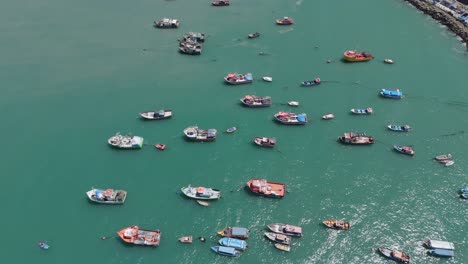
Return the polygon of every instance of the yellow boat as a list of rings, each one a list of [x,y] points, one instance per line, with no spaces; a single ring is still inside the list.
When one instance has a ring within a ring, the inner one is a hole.
[[[371,53],[365,52],[358,52],[354,50],[349,50],[344,52],[344,60],[350,62],[361,62],[368,61],[374,58]]]

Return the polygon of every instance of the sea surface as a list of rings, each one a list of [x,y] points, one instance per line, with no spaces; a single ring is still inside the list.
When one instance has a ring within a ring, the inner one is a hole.
[[[468,98],[467,87],[468,57],[464,46],[449,31],[400,0],[314,0],[233,0],[230,7],[212,7],[209,0],[142,0],[138,1],[6,0],[0,10],[0,66],[1,94],[0,98],[2,191],[1,238],[2,263],[110,263],[141,264],[156,263],[391,263],[376,252],[378,245],[402,250],[410,255],[413,263],[468,263],[468,203],[457,196],[458,189],[468,184]],[[217,243],[216,231],[228,226],[241,226],[250,228],[249,249],[239,258],[230,258],[217,255],[209,249]],[[303,226],[304,237],[294,240],[291,252],[280,252],[263,236],[266,224],[276,222]],[[125,245],[116,235],[116,231],[131,225],[162,230],[162,241],[158,249]],[[286,183],[288,192],[283,200],[253,196],[243,187],[250,178],[262,178]],[[93,187],[125,189],[128,193],[126,204],[119,206],[104,206],[90,203],[84,193]],[[179,189],[189,184],[218,188],[223,192],[223,198],[206,208],[182,196]],[[177,39],[190,30],[207,34],[202,56],[188,56],[177,53]],[[139,151],[119,151],[109,147],[106,140],[118,131],[144,137],[146,145]],[[445,260],[429,257],[421,245],[428,238],[455,242],[455,258]],[[191,125],[219,130],[216,142],[198,143],[185,141],[182,130]],[[376,145],[361,147],[340,145],[336,137],[350,131],[367,133],[377,139]],[[311,122],[299,127],[279,125],[273,121],[273,114],[279,111],[306,112]],[[263,109],[249,109],[241,106],[238,99],[247,94],[273,97],[274,106]],[[367,50],[376,56],[372,62],[354,64],[341,62],[343,52],[349,49]],[[173,109],[175,115],[169,120],[146,122],[137,118],[140,110]],[[227,86],[222,79],[229,72],[253,73],[255,80],[251,85]],[[153,21],[165,17],[179,18],[181,23],[180,29],[164,30],[152,28]],[[343,219],[351,222],[351,230],[343,231],[328,230],[320,223],[326,219]],[[276,149],[257,148],[251,141],[254,136],[276,137],[278,144]],[[400,88],[406,96],[401,100],[381,99],[377,93],[383,88]],[[417,153],[413,158],[392,151],[392,144],[411,145]],[[207,243],[180,244],[176,239],[182,235],[205,236]],[[455,166],[446,167],[433,161],[433,156],[451,152]],[[414,128],[410,133],[395,133],[385,127],[390,124],[408,124]],[[375,114],[368,116],[352,116],[349,109],[374,107]],[[274,20],[289,15],[297,23],[291,26],[276,26]],[[324,82],[317,87],[300,87],[300,82],[320,77]],[[37,241],[47,241],[51,247],[46,252],[37,246]],[[326,113],[335,113],[335,120],[324,121],[319,118]],[[300,108],[291,108],[284,103],[291,100],[300,101]],[[154,143],[165,143],[168,149],[160,152],[153,147]],[[222,133],[231,125],[239,128],[234,134]],[[261,32],[261,38],[247,39],[248,33]],[[261,76],[273,76],[272,84],[261,81]],[[396,60],[394,65],[383,64],[384,57]]]

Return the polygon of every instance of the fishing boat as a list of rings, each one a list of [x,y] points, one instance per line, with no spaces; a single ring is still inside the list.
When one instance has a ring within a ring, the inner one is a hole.
[[[232,85],[236,85],[252,83],[253,79],[252,75],[251,73],[241,74],[233,73],[229,73],[228,75],[224,77],[225,82]]]
[[[253,141],[256,145],[269,148],[273,148],[276,144],[276,140],[275,138],[259,137],[254,137]]]
[[[389,125],[387,126],[389,130],[401,132],[409,132],[412,128],[408,125]]]
[[[160,245],[161,234],[160,230],[147,230],[141,229],[137,226],[129,226],[117,232],[118,236],[125,242],[131,244],[149,246],[153,246],[155,247]]]
[[[429,250],[427,253],[430,255],[438,257],[454,257],[454,252],[453,250],[443,249],[431,249],[433,250]]]
[[[112,146],[113,147],[121,149],[140,149],[143,147],[143,143],[144,139],[142,137],[127,135],[121,135],[120,133],[116,133],[115,135],[108,139],[108,144]]]
[[[403,154],[412,156],[416,153],[415,152],[412,148],[408,146],[403,146],[395,145],[394,144],[393,149],[396,151]]]
[[[232,238],[231,238],[226,237],[222,238],[218,241],[221,246],[231,247],[236,249],[239,250],[246,250],[248,246],[247,242],[243,240]]]
[[[350,228],[350,223],[345,221],[339,220],[326,220],[322,222],[325,226],[329,228],[334,229],[346,230]]]
[[[280,250],[289,252],[290,250],[290,246],[288,245],[277,243],[275,243],[274,246],[278,249]]]
[[[453,157],[452,156],[451,154],[442,154],[444,155],[439,155],[434,158],[435,160],[440,161],[445,160],[449,160]]]
[[[355,50],[348,50],[344,52],[344,60],[348,62],[362,62],[371,60],[374,58],[371,53],[365,52],[359,52]]]
[[[267,82],[272,82],[272,77],[266,76],[265,76],[261,78],[263,79],[263,80]]]
[[[196,200],[197,203],[203,206],[208,207],[210,205],[209,202],[204,201],[200,200]]]
[[[316,78],[313,80],[308,81],[304,81],[300,84],[302,84],[302,86],[313,86],[321,84],[321,80],[320,78]]]
[[[399,89],[393,90],[382,89],[380,92],[380,95],[385,98],[396,99],[401,99],[403,96],[403,94]]]
[[[86,193],[86,194],[90,200],[97,203],[108,204],[123,204],[125,201],[127,193],[125,190],[103,189],[93,189],[87,192]]]
[[[410,257],[405,253],[401,251],[388,249],[389,248],[379,247],[378,249],[380,253],[384,256],[397,262],[404,263],[410,263]]]
[[[200,200],[213,200],[218,199],[221,197],[221,193],[219,190],[211,188],[203,187],[193,187],[190,185],[187,187],[183,187],[181,188],[181,192],[190,198]]]
[[[247,228],[239,227],[228,227],[224,229],[217,232],[217,234],[218,234],[224,237],[234,238],[243,239],[243,240],[248,239],[250,232]]]
[[[299,102],[295,101],[289,101],[286,103],[290,106],[297,107],[299,106]]]
[[[267,197],[276,198],[281,198],[285,197],[286,187],[284,183],[274,182],[269,182],[265,179],[252,179],[247,182],[247,187],[255,194]]]
[[[384,58],[384,63],[389,64],[394,64],[394,61],[392,59],[386,58],[385,60]]]
[[[271,97],[269,96],[262,97],[253,95],[245,95],[244,97],[240,99],[240,102],[245,106],[253,108],[260,107],[268,107],[272,105]]]
[[[206,130],[200,129],[196,126],[193,126],[186,128],[183,132],[187,138],[193,141],[204,142],[209,141],[213,141],[216,139],[217,135],[217,130],[215,129],[210,129]]]
[[[327,120],[333,119],[334,118],[334,114],[332,113],[328,114],[324,115],[323,114],[322,119]]]
[[[240,256],[240,251],[236,250],[237,249],[230,247],[218,246],[214,246],[210,248],[215,252],[221,255],[232,257],[236,257]]]
[[[170,18],[164,18],[160,20],[154,22],[154,26],[158,28],[178,28],[180,24],[179,20]]]
[[[281,25],[290,25],[294,23],[293,19],[289,17],[285,17],[287,16],[284,17],[276,20],[276,24]]]
[[[297,226],[290,225],[278,223],[273,223],[275,224],[270,224],[266,226],[273,232],[291,236],[296,237],[302,237],[302,228]]]
[[[430,249],[441,249],[454,250],[455,248],[453,243],[452,242],[436,240],[428,240],[424,242],[424,246]]]
[[[188,40],[186,39],[191,39],[196,41],[199,42],[203,43],[205,40],[205,35],[204,33],[194,32],[190,32],[184,35],[183,34],[183,39]]]
[[[275,120],[283,124],[290,125],[303,125],[307,123],[307,115],[304,113],[297,114],[288,112],[278,112],[278,113],[274,115]]]
[[[191,236],[185,236],[178,238],[178,241],[182,243],[192,243],[193,239],[193,237]]]
[[[164,144],[157,143],[159,144],[155,144],[155,148],[161,150],[165,150],[166,149],[166,145]]]
[[[38,242],[38,246],[41,248],[46,250],[49,249],[50,246],[45,242]]]
[[[226,132],[228,133],[232,133],[238,130],[237,129],[236,127],[231,127],[227,129]]]
[[[359,115],[369,115],[373,113],[373,109],[370,107],[368,107],[364,109],[356,109],[354,108],[350,110],[351,112],[351,113]]]
[[[214,6],[228,6],[230,5],[230,1],[224,0],[221,0],[217,1],[213,1],[212,4]]]
[[[291,241],[291,237],[283,234],[279,234],[271,232],[264,232],[265,236],[270,240],[277,243],[288,245],[290,245]]]
[[[373,144],[374,142],[374,138],[363,133],[359,133],[347,132],[349,133],[344,133],[344,135],[339,137],[338,139],[341,143],[345,144],[356,145],[366,145]]]
[[[179,52],[184,53],[182,54],[193,55],[201,55],[202,49],[201,47],[193,46],[186,46],[182,47],[179,47]]]
[[[160,110],[156,111],[150,111],[140,112],[139,114],[143,119],[148,120],[156,120],[167,119],[172,117],[172,110]]]
[[[255,32],[255,33],[248,34],[248,38],[256,38],[260,36],[260,33],[259,32]]]

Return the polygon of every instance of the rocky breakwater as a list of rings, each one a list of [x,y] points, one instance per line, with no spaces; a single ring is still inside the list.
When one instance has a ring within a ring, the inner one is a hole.
[[[431,3],[421,0],[404,0],[430,16],[442,24],[447,26],[450,30],[460,37],[467,47],[468,50],[468,32],[467,28],[450,13],[443,10],[436,6]]]

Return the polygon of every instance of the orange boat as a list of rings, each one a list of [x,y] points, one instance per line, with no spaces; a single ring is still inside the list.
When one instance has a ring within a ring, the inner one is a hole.
[[[252,192],[263,196],[277,198],[283,198],[285,195],[285,184],[276,182],[269,182],[265,179],[252,179],[246,183],[248,187]]]
[[[344,230],[349,229],[350,225],[350,223],[345,221],[339,220],[327,220],[323,221],[323,224],[329,228],[336,229],[340,229]]]
[[[127,243],[132,244],[148,246],[155,246],[153,247],[159,246],[161,235],[160,230],[145,230],[141,229],[137,226],[130,226],[123,229],[117,232],[117,233],[122,240]]]
[[[368,61],[374,58],[371,53],[365,52],[358,52],[354,50],[349,50],[344,52],[344,60],[350,62],[361,62]]]

